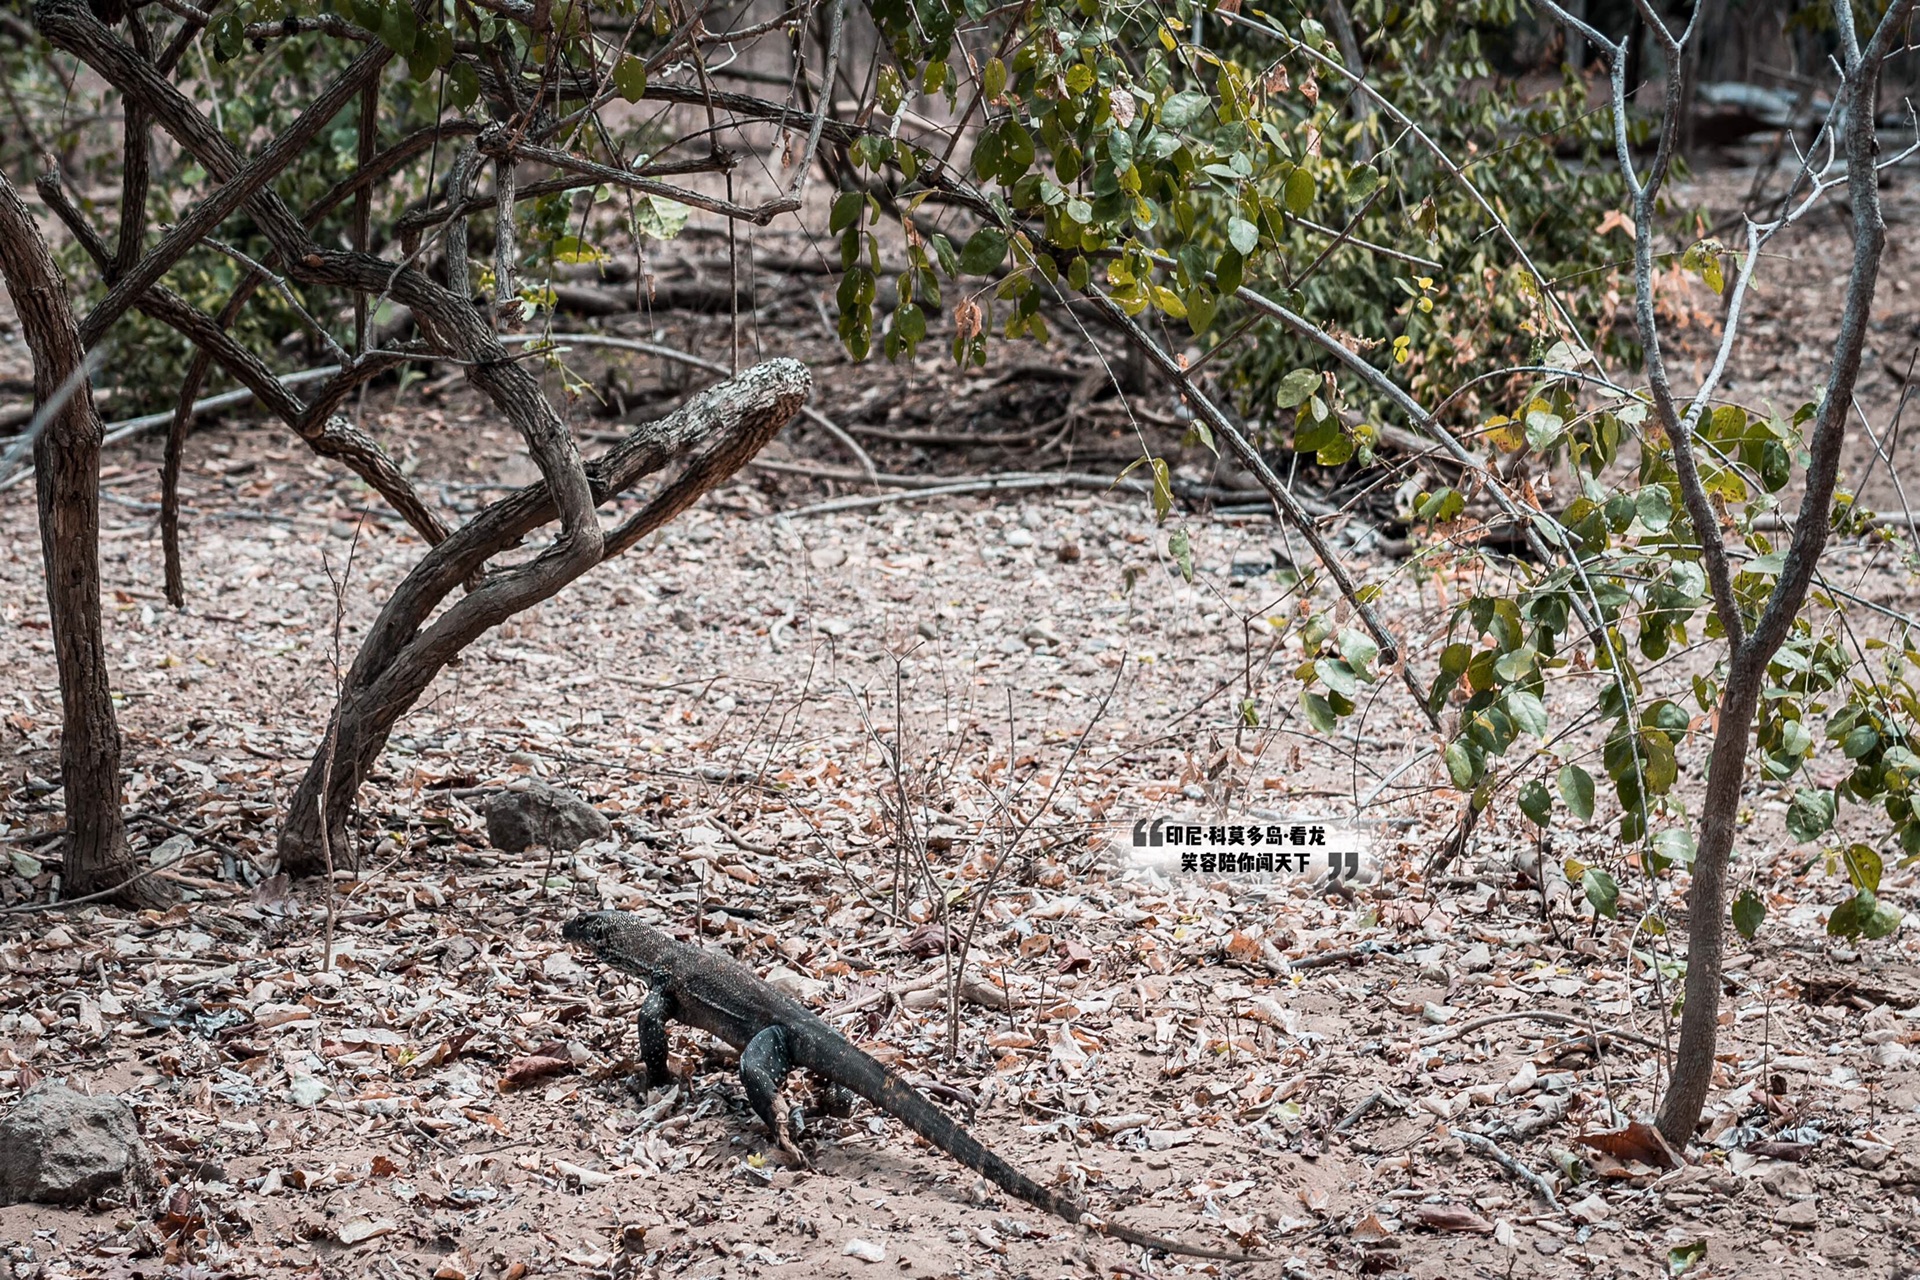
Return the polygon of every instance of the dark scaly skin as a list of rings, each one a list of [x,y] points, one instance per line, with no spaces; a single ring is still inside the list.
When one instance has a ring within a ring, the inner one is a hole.
[[[641,1010],[641,1050],[653,1085],[667,1079],[664,1021],[669,1018],[710,1033],[742,1052],[742,1077],[752,1106],[770,1131],[777,1132],[772,1102],[787,1071],[797,1067],[860,1095],[1004,1191],[1071,1224],[1085,1223],[1103,1234],[1137,1246],[1175,1254],[1231,1261],[1258,1261],[1257,1255],[1193,1246],[1088,1217],[1082,1205],[1032,1180],[995,1154],[899,1076],[856,1047],[800,1003],[779,992],[730,957],[682,943],[625,912],[603,911],[579,915],[564,925],[563,938],[590,946],[601,960],[644,977],[650,988]]]

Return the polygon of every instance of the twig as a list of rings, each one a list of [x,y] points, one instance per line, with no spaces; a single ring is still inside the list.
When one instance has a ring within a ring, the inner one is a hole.
[[[317,800],[320,844],[326,877],[324,890],[326,911],[322,971],[331,969],[337,913],[334,884],[335,863],[332,846],[328,807],[338,739],[339,722],[343,713],[344,675],[341,659],[341,641],[345,607],[344,598],[360,536],[366,521],[364,510],[356,526],[341,575],[335,576],[329,559],[323,556],[323,566],[332,590],[334,605],[329,663],[333,680],[335,710],[330,716],[324,745],[321,779]]]
[[[779,851],[777,847],[758,844],[749,841],[731,826],[718,818],[709,817],[729,841],[746,852],[765,856],[776,855]]]
[[[111,897],[128,887],[151,876],[157,875],[165,869],[159,866],[149,866],[118,883],[109,887],[77,897],[43,903],[14,905],[0,909],[0,915],[32,914],[45,912]]]
[[[1332,1133],[1342,1133],[1353,1127],[1376,1107],[1383,1099],[1383,1094],[1378,1089],[1364,1098],[1331,1127]]]
[[[1519,1011],[1485,1016],[1456,1027],[1442,1028],[1420,1040],[1420,1046],[1426,1047],[1450,1041],[1490,1026],[1516,1021],[1531,1020],[1556,1025],[1565,1025],[1586,1031],[1588,1025],[1586,1020],[1577,1016],[1547,1011]],[[1620,1029],[1606,1029],[1596,1034],[1661,1052],[1665,1047],[1659,1042],[1634,1032]]]
[[[1509,1155],[1491,1140],[1481,1135],[1462,1131],[1455,1131],[1455,1135],[1470,1149],[1490,1159],[1517,1180],[1529,1186],[1553,1214],[1561,1212],[1562,1208],[1549,1182]]]
[[[170,423],[175,415],[173,409],[106,424],[101,447],[111,446]],[[197,400],[190,406],[193,415],[243,404],[256,398],[251,390],[241,389]],[[340,372],[340,365],[329,365],[282,376],[278,379],[283,386],[290,387],[327,378]],[[0,493],[13,488],[33,473],[30,465],[0,481]]]

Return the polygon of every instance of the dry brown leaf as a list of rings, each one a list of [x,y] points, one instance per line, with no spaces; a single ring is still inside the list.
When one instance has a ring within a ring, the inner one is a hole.
[[[548,1077],[574,1070],[574,1064],[570,1059],[533,1054],[511,1060],[498,1085],[503,1092],[526,1086]]]
[[[1420,1204],[1409,1207],[1406,1215],[1408,1219],[1432,1230],[1482,1234],[1492,1232],[1493,1224],[1469,1208],[1453,1204]]]
[[[1684,1160],[1654,1126],[1636,1120],[1621,1130],[1578,1134],[1574,1140],[1584,1146],[1603,1152],[1624,1162],[1636,1162],[1657,1168],[1671,1170],[1684,1165]]]

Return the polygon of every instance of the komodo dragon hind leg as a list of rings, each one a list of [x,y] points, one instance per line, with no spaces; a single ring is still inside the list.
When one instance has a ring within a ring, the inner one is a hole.
[[[799,1128],[797,1107],[789,1117],[781,1096],[782,1085],[793,1067],[787,1030],[776,1024],[764,1028],[753,1036],[741,1053],[740,1072],[750,1104],[782,1151],[803,1167],[809,1164],[797,1148],[793,1139]]]
[[[638,1037],[641,1056],[647,1072],[646,1087],[652,1088],[672,1083],[668,1068],[668,1037],[666,1021],[675,1015],[675,1002],[662,986],[653,986],[640,1004],[638,1019]]]

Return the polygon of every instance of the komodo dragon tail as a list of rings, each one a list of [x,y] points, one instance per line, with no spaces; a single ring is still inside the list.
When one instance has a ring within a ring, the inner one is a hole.
[[[836,1061],[834,1075],[844,1085],[884,1111],[895,1116],[928,1141],[1016,1198],[1075,1225],[1083,1223],[1101,1233],[1137,1246],[1174,1254],[1229,1261],[1259,1261],[1262,1255],[1190,1245],[1089,1216],[1083,1205],[1034,1181],[987,1148],[947,1114],[882,1063],[855,1048],[852,1062]],[[797,1065],[812,1066],[803,1060]]]

